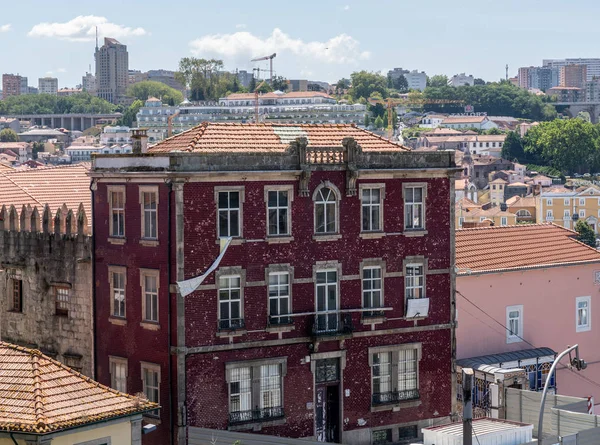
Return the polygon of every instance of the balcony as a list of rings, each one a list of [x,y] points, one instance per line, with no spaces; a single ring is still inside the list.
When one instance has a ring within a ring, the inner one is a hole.
[[[420,398],[419,389],[411,389],[413,390],[394,391],[379,393],[374,393],[372,396],[372,405],[374,406],[390,404],[396,404],[405,401],[416,400]]]
[[[269,326],[272,327],[291,325],[293,324],[292,317],[288,316],[278,315],[280,316],[270,316],[269,319]]]
[[[229,413],[229,425],[237,425],[247,423],[252,423],[269,421],[284,418],[285,416],[283,407],[274,407],[270,408],[267,408],[233,412]]]
[[[315,337],[332,336],[347,335],[351,335],[354,330],[354,327],[352,321],[352,317],[350,313],[341,314],[337,312],[327,312],[322,314],[316,315],[312,327],[312,335]]]
[[[235,319],[225,319],[219,320],[218,325],[219,331],[233,331],[243,329],[245,328],[245,324],[244,319],[240,318]]]

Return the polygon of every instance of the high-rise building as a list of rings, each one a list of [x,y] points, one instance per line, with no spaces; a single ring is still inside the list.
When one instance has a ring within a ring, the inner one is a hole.
[[[126,103],[126,91],[128,84],[128,56],[127,47],[116,40],[112,38],[104,38],[104,45],[100,48],[96,47],[95,57],[96,65],[96,95],[101,98],[115,104]]]
[[[45,77],[43,78],[39,78],[38,83],[38,88],[39,94],[46,94],[57,95],[58,91],[58,79],[50,77]]]
[[[408,89],[413,90],[417,90],[422,91],[426,88],[427,80],[427,76],[425,72],[416,70],[411,71],[400,68],[395,68],[392,70],[388,71],[388,76],[394,80],[398,79],[400,76],[404,76],[407,82]]]
[[[595,77],[600,77],[600,58],[573,58],[569,59],[547,59],[543,60],[543,66],[554,67],[559,68],[563,66],[570,65],[585,65],[587,70],[586,75],[586,81],[591,81]]]
[[[585,84],[587,80],[587,65],[566,65],[561,67],[560,66],[559,78],[560,82],[560,86],[566,87],[585,88]]]
[[[2,79],[2,85],[3,97],[4,99],[11,96],[16,96],[21,94],[21,76],[12,74],[3,74]]]
[[[82,90],[87,92],[91,94],[95,94],[96,92],[96,78],[92,73],[86,72],[85,76],[82,76]]]
[[[28,94],[28,78],[23,76],[20,76],[20,94],[24,95],[27,94]]]
[[[450,80],[450,85],[455,87],[462,86],[473,86],[474,84],[474,77],[471,75],[466,75],[465,73],[461,73],[461,74],[454,75]]]
[[[184,86],[175,79],[175,71],[166,70],[162,69],[156,70],[150,70],[146,73],[145,73],[147,80],[152,81],[160,82],[170,87],[180,91],[184,91]]]
[[[533,66],[529,67],[521,67],[518,71],[518,87],[525,89],[537,89],[544,91],[559,85],[559,68],[546,66],[547,67],[536,67]]]

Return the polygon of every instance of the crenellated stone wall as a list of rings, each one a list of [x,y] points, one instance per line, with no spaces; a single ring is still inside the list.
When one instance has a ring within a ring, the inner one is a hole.
[[[47,204],[44,208],[25,206],[18,210],[13,206],[0,208],[0,338],[5,341],[36,348],[88,376],[93,377],[93,368],[92,241],[87,216],[81,204],[78,209],[69,209],[64,205],[53,213]]]

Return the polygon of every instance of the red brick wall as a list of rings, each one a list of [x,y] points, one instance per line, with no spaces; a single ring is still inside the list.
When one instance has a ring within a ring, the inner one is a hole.
[[[169,373],[168,314],[168,239],[169,222],[167,217],[169,194],[167,186],[163,182],[143,185],[159,185],[158,224],[159,247],[142,246],[139,242],[141,234],[141,216],[138,184],[126,183],[126,205],[125,228],[126,242],[123,246],[108,243],[109,231],[109,209],[106,183],[100,182],[94,196],[95,264],[95,281],[96,301],[95,305],[97,361],[96,366],[96,380],[110,387],[109,355],[128,358],[128,371],[127,388],[129,393],[134,394],[143,391],[140,361],[159,364],[161,368],[160,397],[161,411],[161,423],[156,431],[144,438],[144,444],[169,444],[169,429],[170,415],[168,379]],[[159,318],[160,330],[152,331],[141,327],[142,313],[142,295],[139,268],[160,269],[159,308]],[[108,269],[110,265],[127,267],[126,302],[127,326],[120,326],[110,323],[110,291]]]

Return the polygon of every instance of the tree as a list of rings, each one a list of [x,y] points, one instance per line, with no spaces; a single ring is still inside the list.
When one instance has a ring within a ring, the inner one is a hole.
[[[377,129],[380,129],[384,127],[384,122],[381,116],[379,116],[375,119],[374,124]]]
[[[254,76],[252,76],[250,82],[249,81],[249,86],[248,88],[249,92],[254,92],[257,86],[257,84],[256,80]]]
[[[39,152],[43,152],[45,150],[45,146],[43,142],[33,142],[32,149],[32,156],[34,160],[38,158],[38,154]]]
[[[575,224],[575,229],[578,233],[577,240],[587,245],[596,248],[596,237],[594,231],[587,222],[583,221],[584,220],[580,220]]]
[[[427,78],[427,87],[438,88],[448,86],[448,77],[445,75],[435,75],[430,78]]]
[[[222,60],[214,59],[202,59],[186,57],[180,60],[179,64],[179,68],[175,75],[176,80],[190,89],[191,97],[192,100],[217,100],[227,92],[233,89],[235,74],[224,72],[224,65]]]
[[[345,93],[343,92],[349,89],[351,84],[349,79],[343,78],[339,80],[338,81],[335,86],[336,92],[339,95]]]
[[[369,113],[365,113],[364,122],[365,129],[369,127],[371,123],[371,119],[370,118]]]
[[[55,114],[78,113],[86,114],[91,113],[112,113],[116,111],[116,106],[100,98],[93,96],[86,92],[82,92],[68,97],[60,97],[48,94],[26,95],[12,96],[0,101],[0,115],[25,114]]]
[[[349,92],[354,100],[357,100],[362,97],[366,99],[370,97],[375,92],[379,92],[383,98],[386,98],[388,93],[387,86],[387,78],[378,73],[370,72],[362,70],[364,71],[355,72],[351,74],[351,81],[352,85]]]
[[[525,154],[523,147],[522,141],[520,136],[517,132],[511,131],[507,135],[502,148],[501,157],[505,159],[512,160],[516,159],[520,161],[520,162],[524,162]]]
[[[474,85],[485,85],[486,83],[483,79],[479,78],[475,78],[474,81]]]
[[[145,101],[150,97],[155,97],[170,105],[180,104],[183,100],[183,94],[179,91],[163,83],[154,81],[143,81],[132,85],[127,90],[127,95],[132,96],[140,100]]]
[[[388,74],[387,83],[388,88],[397,90],[402,93],[408,92],[408,83],[404,75],[401,75],[397,77],[392,77],[391,74]]]
[[[16,142],[18,141],[18,137],[17,133],[13,130],[8,128],[6,128],[0,131],[0,142]]]
[[[137,99],[132,104],[125,112],[121,118],[116,124],[125,126],[132,127],[134,122],[136,121],[136,116],[140,108],[144,106],[144,104],[141,100]]]
[[[321,85],[314,83],[308,83],[307,88],[308,91],[313,91],[317,92],[324,91],[324,89]]]
[[[285,77],[281,76],[274,76],[272,82],[271,81],[271,86],[274,91],[280,91],[284,92],[287,90],[288,86],[288,81]]]

